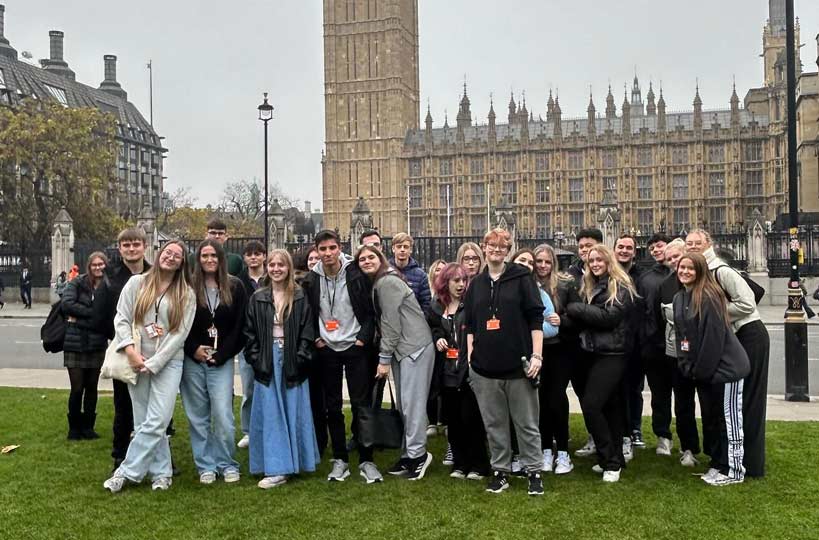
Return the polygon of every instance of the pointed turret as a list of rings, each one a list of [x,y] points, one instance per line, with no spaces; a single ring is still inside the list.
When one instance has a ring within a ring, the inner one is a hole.
[[[470,127],[472,122],[471,118],[470,101],[468,97],[466,84],[464,81],[463,91],[463,95],[459,105],[459,111],[457,117],[457,124],[458,128]]]
[[[734,82],[732,94],[730,99],[731,119],[731,126],[735,128],[739,127],[740,123],[739,110],[739,100],[738,96],[736,92],[736,87]]]
[[[510,93],[510,100],[508,108],[509,109],[508,118],[508,123],[511,125],[515,123],[516,119],[517,107],[515,102],[513,93]]]
[[[488,132],[489,142],[492,144],[496,143],[497,138],[496,131],[496,115],[493,104],[493,99],[490,94],[490,109],[488,115]]]
[[[636,73],[633,80],[633,84],[631,92],[631,106],[630,110],[632,115],[636,115],[643,116],[643,104],[641,96],[641,91]]]
[[[606,99],[606,105],[605,114],[607,119],[614,119],[616,116],[616,109],[613,95],[611,89],[611,84],[608,88],[608,93]]]
[[[629,137],[631,134],[631,107],[628,100],[627,90],[624,84],[624,101],[622,107],[622,133],[624,137]]]
[[[646,111],[647,115],[652,116],[656,114],[655,96],[653,92],[652,83],[650,82],[648,91],[647,96],[647,100]]]
[[[554,100],[552,95],[552,91],[550,88],[549,93],[549,97],[547,103],[547,114],[546,118],[547,122],[551,120],[554,108]]]
[[[562,112],[559,103],[559,94],[555,99],[552,117],[553,129],[553,134],[555,139],[562,139]]]
[[[663,96],[662,89],[662,85],[660,85],[660,92],[658,101],[657,106],[658,112],[657,127],[659,132],[663,133],[667,130],[666,117],[666,104]]]
[[[433,119],[431,115],[430,106],[428,102],[428,108],[426,117],[425,122],[425,145],[428,151],[431,151],[433,143],[432,129],[433,123]]]
[[[697,81],[696,88],[695,97],[693,103],[693,111],[694,115],[693,122],[693,126],[695,131],[702,131],[702,101],[699,92],[698,83]]]
[[[596,135],[596,127],[595,123],[596,115],[596,109],[593,102],[593,96],[590,88],[590,97],[589,104],[587,110],[587,132],[590,139],[594,138]]]

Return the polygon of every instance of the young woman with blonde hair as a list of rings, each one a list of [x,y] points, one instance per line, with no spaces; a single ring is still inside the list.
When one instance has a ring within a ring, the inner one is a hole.
[[[466,242],[459,247],[456,257],[456,262],[464,267],[467,273],[467,276],[470,280],[483,270],[485,263],[484,255],[480,247],[475,242]]]
[[[119,299],[115,321],[116,340],[119,349],[124,351],[133,370],[139,374],[137,384],[128,386],[132,402],[134,419],[134,435],[124,460],[103,486],[113,492],[119,492],[127,481],[138,483],[147,475],[152,478],[152,490],[167,490],[172,484],[172,468],[169,444],[166,429],[171,420],[182,375],[184,354],[183,347],[193,322],[196,308],[196,297],[189,284],[185,245],[178,241],[172,241],[165,244],[157,253],[153,267],[144,274],[132,276],[123,289]],[[134,331],[139,333],[139,351],[135,346]]]
[[[625,370],[626,337],[628,316],[637,296],[632,280],[617,262],[611,249],[602,244],[597,244],[589,251],[580,291],[581,300],[568,304],[567,314],[584,327],[579,336],[581,347],[584,352],[587,369],[585,388],[582,394],[581,403],[586,426],[596,445],[597,463],[593,468],[595,472],[602,473],[604,482],[618,482],[621,470],[625,465],[622,449],[623,427],[623,403],[620,388]]]

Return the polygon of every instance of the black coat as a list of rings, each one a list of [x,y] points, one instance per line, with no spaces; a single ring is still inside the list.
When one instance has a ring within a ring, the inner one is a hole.
[[[746,352],[725,320],[725,315],[720,314],[716,306],[708,298],[703,298],[700,314],[696,316],[690,313],[691,295],[687,290],[680,290],[673,299],[677,360],[677,364],[684,377],[712,384],[719,384],[741,380],[750,373],[750,364]]]
[[[636,284],[638,293],[642,298],[644,317],[640,329],[640,341],[642,348],[642,355],[646,358],[653,358],[664,353],[665,341],[664,324],[661,324],[662,314],[659,310],[659,302],[660,290],[665,280],[671,273],[671,269],[661,263],[657,263],[642,274]]]
[[[451,320],[443,317],[444,308],[437,300],[433,300],[426,312],[426,318],[431,330],[434,346],[440,338],[446,339],[450,348],[458,348],[458,360],[447,358],[447,351],[438,351],[436,346],[436,360],[443,366],[440,383],[445,387],[452,388],[458,388],[466,383],[468,369],[466,337],[466,330],[462,303]]]
[[[355,338],[360,341],[366,346],[373,344],[375,340],[376,326],[376,315],[372,300],[372,281],[362,273],[356,264],[349,264],[342,270],[346,272],[346,287],[355,317],[361,328]],[[318,329],[320,311],[321,277],[317,272],[309,271],[304,278],[301,286],[308,302],[314,319],[313,324]]]
[[[114,339],[114,319],[120,295],[126,283],[134,275],[121,259],[118,263],[106,268],[106,279],[96,292],[94,303],[94,324],[101,329],[108,339]],[[143,261],[143,273],[148,271],[152,267],[147,261]]]
[[[230,282],[232,301],[229,306],[220,303],[212,316],[207,305],[203,306],[197,304],[195,316],[191,329],[185,341],[184,348],[185,355],[195,361],[195,353],[199,346],[213,347],[214,340],[209,337],[208,331],[212,323],[216,327],[218,334],[217,348],[212,357],[216,365],[222,365],[242,351],[245,342],[243,328],[247,303],[247,294],[244,286],[238,278],[230,276]]]
[[[284,344],[283,373],[287,387],[294,387],[300,384],[307,378],[315,345],[316,333],[314,317],[302,289],[296,288],[294,298],[293,307],[284,324]],[[273,341],[272,332],[275,310],[270,287],[262,287],[251,296],[246,313],[245,333],[246,341],[244,352],[247,363],[253,368],[255,379],[263,384],[268,385],[273,378]]]
[[[577,342],[580,329],[577,324],[569,315],[567,311],[568,304],[581,301],[578,292],[574,279],[565,279],[561,278],[558,282],[555,293],[551,298],[556,312],[560,317],[560,327],[558,335],[550,339],[549,343],[565,342]],[[544,339],[544,343],[548,342]]]
[[[582,302],[572,302],[567,309],[568,314],[580,325],[584,327],[580,334],[581,347],[585,350],[596,354],[625,354],[627,350],[629,337],[627,327],[630,320],[630,312],[634,305],[634,301],[628,291],[623,287],[619,287],[617,297],[612,303],[606,303],[610,296],[607,290],[609,278],[608,274],[596,282],[590,303]]]
[[[63,350],[67,352],[86,353],[107,349],[107,337],[94,323],[94,311],[93,307],[96,291],[92,290],[85,274],[81,274],[66,285],[61,301],[62,310],[68,322],[70,316],[73,320],[66,323],[66,331]],[[101,289],[105,284],[101,284],[97,290]]]

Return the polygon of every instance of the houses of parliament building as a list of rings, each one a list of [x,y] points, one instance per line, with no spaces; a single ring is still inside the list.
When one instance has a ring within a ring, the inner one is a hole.
[[[515,221],[518,234],[542,238],[617,221],[620,230],[643,234],[659,230],[675,233],[701,226],[718,233],[740,228],[753,213],[771,222],[788,209],[786,107],[785,0],[769,0],[769,19],[763,30],[763,86],[748,90],[741,102],[735,87],[726,98],[730,108],[705,111],[697,87],[692,90],[692,110],[668,113],[661,88],[642,88],[636,76],[621,101],[609,90],[604,103],[596,104],[590,95],[585,117],[565,118],[558,97],[550,94],[544,118],[511,97],[508,104],[491,103],[486,124],[475,125],[465,84],[454,125],[435,127],[429,109],[420,127],[417,0],[324,0],[325,109],[326,145],[322,160],[324,224],[346,234],[357,227],[350,216],[354,208],[371,212],[373,224],[386,234],[407,230],[415,236],[481,236],[500,213]],[[797,102],[801,212],[819,211],[817,184],[819,154],[819,75],[804,72],[797,60]]]

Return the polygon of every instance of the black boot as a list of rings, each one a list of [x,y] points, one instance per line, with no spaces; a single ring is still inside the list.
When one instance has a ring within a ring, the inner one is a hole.
[[[100,438],[99,434],[95,432],[94,428],[95,424],[96,414],[87,412],[83,414],[83,421],[82,438],[85,439],[91,440]]]
[[[68,413],[68,419],[69,429],[67,437],[68,440],[80,440],[83,438],[82,433],[82,418],[80,414],[76,413]]]

